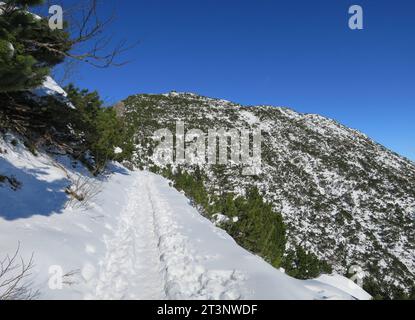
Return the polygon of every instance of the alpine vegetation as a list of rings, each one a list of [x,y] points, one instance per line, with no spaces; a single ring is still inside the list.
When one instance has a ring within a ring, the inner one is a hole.
[[[261,172],[261,130],[256,130],[253,134],[253,140],[252,157],[250,150],[250,134],[249,130],[243,129],[239,130],[233,129],[228,132],[223,129],[208,129],[208,136],[202,131],[198,129],[188,130],[185,135],[185,127],[183,122],[176,122],[176,135],[173,135],[169,129],[160,129],[155,132],[153,136],[154,140],[161,143],[156,147],[152,158],[153,162],[159,166],[188,164],[189,165],[226,165],[230,164],[237,165],[243,164],[242,175],[255,175]],[[230,148],[230,160],[228,153]],[[230,143],[227,142],[230,138]]]

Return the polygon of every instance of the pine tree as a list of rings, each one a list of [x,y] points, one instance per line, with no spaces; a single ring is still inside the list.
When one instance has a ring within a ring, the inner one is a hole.
[[[223,213],[227,216],[232,218],[238,216],[238,210],[235,203],[233,194],[227,194],[225,197],[223,207]]]
[[[92,153],[95,163],[97,172],[106,165],[107,160],[120,160],[128,159],[131,155],[134,148],[132,139],[132,135],[117,116],[116,111],[112,108],[104,107],[97,91],[91,92],[87,90],[81,90],[71,85],[64,87],[72,104],[77,106],[76,118],[72,120],[71,124],[74,130],[82,135],[83,139],[84,148]],[[114,147],[119,147],[124,151],[120,154],[115,154]]]
[[[247,199],[238,198],[233,201],[237,209],[239,221],[228,231],[240,245],[257,254],[263,257],[273,265],[279,267],[285,249],[286,241],[286,229],[281,214],[274,211],[269,203],[264,202],[263,198],[257,188],[253,188],[247,192]]]
[[[309,279],[318,277],[321,273],[326,273],[330,274],[332,272],[332,268],[328,264],[327,262],[320,260],[315,254],[308,252],[300,246],[296,246],[294,250],[288,250],[283,260],[282,265],[285,269],[286,273],[296,278],[301,279]]]
[[[71,47],[71,43],[69,39],[69,35],[66,31],[57,29],[52,31],[49,27],[47,19],[38,17],[30,12],[30,7],[42,4],[44,0],[3,0],[0,6],[0,92],[12,92],[26,90],[40,85],[49,73],[51,68],[63,61],[65,57],[64,53],[69,51]]]

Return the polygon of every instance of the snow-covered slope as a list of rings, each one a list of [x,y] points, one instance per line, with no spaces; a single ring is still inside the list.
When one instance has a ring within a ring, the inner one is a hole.
[[[113,164],[107,177],[89,178],[87,172],[77,163],[65,157],[53,158],[42,153],[35,156],[25,149],[14,136],[8,135],[0,140],[0,176],[7,177],[0,181],[0,257],[13,253],[20,242],[20,255],[27,261],[33,252],[35,265],[31,277],[34,288],[39,289],[41,299],[235,299],[368,299],[369,295],[348,279],[338,276],[324,276],[320,279],[305,281],[296,280],[273,268],[261,259],[242,249],[225,233],[199,214],[190,204],[186,197],[169,186],[169,181],[146,171],[131,172],[118,165]],[[80,179],[95,187],[99,185],[99,193],[82,207],[69,203],[65,189]],[[61,267],[63,274],[63,289],[53,290],[56,278]]]
[[[53,97],[59,101],[65,104],[70,108],[75,109],[75,108],[72,103],[68,100],[67,95],[67,94],[63,88],[57,84],[55,80],[51,77],[47,76],[44,81],[42,85],[35,89],[31,90],[31,92],[34,96],[36,99],[44,97]]]
[[[385,148],[358,131],[346,127],[333,120],[317,115],[299,113],[285,107],[261,106],[244,106],[227,101],[205,97],[194,94],[173,92],[165,95],[134,95],[124,100],[125,116],[136,130],[137,151],[136,165],[142,168],[153,168],[156,164],[152,157],[156,144],[153,137],[157,130],[167,128],[174,134],[177,120],[184,123],[186,132],[192,129],[198,129],[205,133],[223,128],[227,130],[262,129],[262,173],[258,176],[246,176],[241,173],[241,165],[229,165],[224,168],[202,163],[198,169],[205,175],[204,186],[212,197],[220,197],[224,194],[244,195],[249,188],[257,187],[265,199],[273,205],[275,211],[281,213],[288,228],[288,248],[299,245],[326,261],[339,273],[346,274],[350,267],[357,264],[365,271],[365,281],[375,283],[385,297],[400,297],[402,292],[407,293],[415,287],[415,164]],[[191,175],[195,173],[195,166],[181,163],[181,170],[187,171]]]

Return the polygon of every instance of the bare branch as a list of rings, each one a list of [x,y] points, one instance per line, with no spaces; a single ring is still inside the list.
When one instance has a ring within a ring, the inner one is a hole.
[[[99,0],[83,0],[72,7],[65,10],[65,15],[66,19],[69,23],[69,33],[73,36],[69,43],[72,48],[70,52],[61,51],[59,43],[42,43],[31,40],[26,42],[29,46],[33,46],[32,51],[38,48],[42,48],[47,50],[75,60],[84,62],[99,68],[106,68],[112,66],[123,66],[131,61],[117,61],[121,55],[135,47],[139,43],[128,44],[126,40],[120,41],[116,44],[113,44],[113,36],[106,34],[106,31],[115,20],[115,12],[113,11],[108,18],[102,18],[98,12]]]
[[[20,245],[20,241],[17,248],[12,256],[8,255],[2,260],[0,262],[0,300],[30,300],[34,299],[38,296],[39,292],[32,289],[33,284],[29,279],[31,275],[31,270],[34,265],[32,253],[30,260],[26,263],[22,257],[19,257]]]
[[[79,175],[71,178],[71,185],[64,191],[69,195],[69,199],[66,206],[75,209],[88,209],[90,205],[92,200],[102,191],[101,185],[92,178],[87,177]]]

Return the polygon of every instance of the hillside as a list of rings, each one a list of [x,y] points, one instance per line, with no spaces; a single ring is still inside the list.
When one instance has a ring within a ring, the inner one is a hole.
[[[117,164],[110,164],[105,174],[98,177],[92,177],[82,164],[65,155],[52,156],[39,149],[36,156],[22,144],[19,137],[8,133],[0,137],[0,177],[5,177],[0,182],[0,262],[7,255],[12,256],[18,247],[23,262],[28,263],[33,254],[33,265],[24,283],[26,290],[19,290],[9,298],[20,299],[27,295],[42,299],[280,299],[367,299],[371,297],[349,280],[340,276],[323,276],[318,279],[306,281],[296,280],[271,267],[260,258],[251,254],[237,245],[226,233],[201,216],[190,204],[186,197],[171,187],[169,180],[145,171],[132,172]],[[83,201],[71,200],[68,188],[78,194],[87,194],[91,190],[97,190]],[[3,287],[5,276],[0,278],[0,301],[7,288]],[[5,275],[12,275],[17,269]]]
[[[133,95],[122,102],[120,111],[128,124],[134,128],[136,144],[135,164],[139,167],[163,173],[167,176],[178,170],[203,177],[203,184],[210,200],[228,195],[246,195],[246,190],[256,186],[266,201],[272,204],[274,210],[281,213],[287,228],[288,250],[300,246],[330,264],[337,273],[346,274],[352,265],[360,265],[367,275],[365,285],[374,293],[384,298],[400,297],[414,289],[415,276],[415,167],[414,163],[388,150],[358,131],[346,127],[332,120],[316,115],[299,113],[287,108],[267,106],[248,107],[222,100],[203,97],[193,94],[171,92],[164,95]],[[174,164],[161,170],[154,161],[153,153],[158,143],[152,138],[157,129],[168,128],[174,135],[177,121],[184,122],[186,130],[199,129],[206,133],[211,129],[262,129],[262,173],[255,176],[242,175],[242,165],[223,166]],[[209,202],[204,214],[213,220],[219,216],[211,214]],[[239,229],[237,219],[233,228]]]

